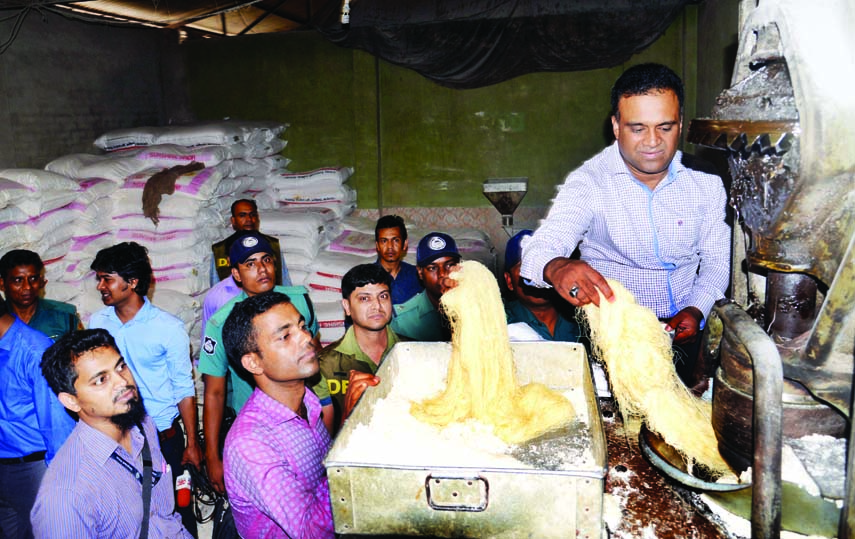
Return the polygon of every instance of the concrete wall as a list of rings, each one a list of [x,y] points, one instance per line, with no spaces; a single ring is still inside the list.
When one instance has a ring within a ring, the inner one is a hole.
[[[481,89],[453,90],[437,85],[414,72],[379,60],[364,52],[337,47],[313,33],[291,33],[186,43],[192,111],[201,119],[239,118],[290,122],[284,155],[292,159],[291,170],[300,171],[331,165],[354,166],[357,172],[348,183],[358,190],[358,214],[372,218],[384,213],[396,213],[420,227],[439,229],[470,227],[485,231],[491,238],[501,259],[507,237],[498,213],[481,194],[481,185],[487,177],[529,177],[529,191],[515,214],[515,229],[536,227],[563,177],[611,141],[609,91],[615,79],[629,65],[649,61],[662,62],[676,70],[686,83],[685,131],[691,119],[708,113],[716,95],[729,84],[729,48],[735,49],[737,0],[710,0],[699,6],[688,6],[659,39],[623,66],[580,72],[531,74]],[[716,154],[708,157],[723,175],[726,163]],[[684,151],[701,153],[694,145],[684,144]]]
[[[313,32],[266,35],[194,42],[179,47],[175,33],[148,29],[118,28],[69,20],[57,15],[31,12],[12,44],[0,57],[0,168],[41,167],[54,158],[74,152],[94,152],[93,139],[111,129],[228,117],[289,122],[287,155],[294,171],[332,165],[350,165],[358,171],[349,184],[358,190],[360,212],[370,216],[395,210],[423,226],[468,226],[487,230],[500,250],[504,243],[499,216],[481,194],[481,184],[488,177],[528,176],[530,190],[516,214],[518,226],[536,226],[564,175],[610,142],[608,90],[624,66],[583,72],[530,74],[486,88],[454,91],[437,85],[411,71],[382,62],[366,53],[332,45]],[[728,86],[735,50],[738,0],[709,0],[698,6],[688,6],[661,38],[627,64],[656,60],[671,66],[687,81],[686,119],[707,115],[719,91]],[[12,35],[15,20],[0,21],[0,37]],[[688,144],[685,151],[704,153]],[[723,173],[727,166],[720,160],[716,164]]]
[[[491,207],[481,193],[481,182],[490,177],[528,176],[529,192],[521,205],[541,208],[547,205],[563,176],[608,143],[609,92],[612,84],[625,66],[581,72],[531,74],[485,88],[455,91],[438,85],[409,70],[376,59],[361,51],[339,48],[313,33],[291,33],[186,43],[193,112],[201,119],[215,119],[227,116],[248,119],[272,119],[291,123],[285,155],[292,159],[292,170],[306,170],[321,166],[346,165],[357,168],[351,184],[358,189],[360,209],[415,207]],[[673,67],[688,82],[687,119],[695,114],[697,67],[697,6],[689,6],[659,40],[629,62],[658,61]]]
[[[0,57],[0,168],[41,168],[54,158],[71,153],[96,151],[92,143],[97,136],[111,129],[148,125],[161,125],[173,120],[189,120],[182,60],[175,33],[148,29],[119,28],[73,21],[54,14],[32,11],[26,18],[13,43]],[[4,41],[12,35],[15,19],[0,22],[0,35]]]

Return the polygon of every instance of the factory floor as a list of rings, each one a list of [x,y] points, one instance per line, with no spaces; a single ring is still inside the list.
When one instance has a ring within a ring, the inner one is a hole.
[[[642,454],[638,442],[641,423],[635,420],[624,421],[612,399],[599,399],[608,449],[608,467],[604,487],[604,527],[602,539],[739,539],[721,525],[712,512],[706,509],[696,493],[677,484],[652,466]],[[211,538],[211,523],[199,524],[199,539]],[[363,538],[368,536],[345,535],[341,538]],[[386,539],[394,536],[382,536]]]
[[[689,538],[708,539],[732,539],[736,537],[719,525],[711,511],[705,508],[696,493],[675,483],[652,466],[641,453],[638,440],[641,423],[636,420],[624,421],[618,412],[613,399],[599,399],[603,415],[603,424],[607,439],[609,468],[607,472],[605,484],[604,518],[607,529],[602,539],[685,539]]]

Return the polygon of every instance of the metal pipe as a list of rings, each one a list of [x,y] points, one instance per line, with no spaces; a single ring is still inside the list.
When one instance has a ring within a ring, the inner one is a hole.
[[[855,482],[853,479],[853,472],[855,460],[855,429],[850,428],[848,438],[846,466],[845,493],[844,503],[841,512],[838,530],[838,538],[843,539],[853,539],[855,536],[855,514],[852,512],[855,507]],[[855,416],[855,404],[850,404],[850,419]],[[855,394],[850,398],[850,403],[855,403]],[[851,390],[855,393],[855,385],[853,385]]]
[[[721,302],[714,307],[724,325],[724,330],[732,333],[745,348],[751,360],[753,376],[753,444],[754,452],[752,476],[752,511],[751,526],[753,539],[779,539],[781,527],[782,396],[783,392],[783,368],[779,352],[772,340],[741,307],[733,303]]]

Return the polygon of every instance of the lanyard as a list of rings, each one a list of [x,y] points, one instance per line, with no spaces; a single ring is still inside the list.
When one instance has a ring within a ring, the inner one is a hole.
[[[120,455],[118,453],[118,447],[110,456],[133,475],[142,486],[143,484],[143,475],[130,463]],[[152,486],[156,485],[161,478],[162,472],[152,470]],[[144,444],[146,447],[148,444],[143,432]]]

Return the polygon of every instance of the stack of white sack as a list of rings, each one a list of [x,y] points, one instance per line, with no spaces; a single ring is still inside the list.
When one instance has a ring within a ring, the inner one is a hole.
[[[38,252],[43,260],[57,261],[62,259],[72,245],[72,224],[80,218],[85,208],[84,204],[74,202],[83,195],[81,187],[75,182],[60,175],[36,169],[7,169],[0,171],[0,244],[5,252],[12,249],[26,249]]]
[[[306,172],[284,172],[268,175],[264,192],[257,195],[258,205],[272,208],[327,209],[335,213],[336,218],[340,219],[352,213],[356,206],[356,191],[345,184],[354,171],[351,167],[328,167]]]
[[[428,229],[418,226],[408,226],[408,251],[404,261],[415,265],[417,247],[420,239],[429,233],[437,231],[447,233],[454,238],[463,259],[468,260],[477,260],[493,271],[496,269],[496,253],[489,236],[480,230],[469,228],[441,228]],[[341,221],[342,229],[340,234],[327,245],[327,250],[338,253],[359,256],[374,262],[376,255],[374,232],[375,221],[362,218],[349,217]]]
[[[339,230],[335,213],[327,208],[310,209],[286,208],[277,210],[269,209],[259,211],[261,229],[264,233],[278,238],[283,259],[288,269],[292,284],[297,285],[305,284],[307,278],[316,266],[315,259],[318,253]]]
[[[83,278],[88,272],[88,260],[83,270],[79,253],[86,251],[90,245],[98,245],[108,234],[111,225],[109,197],[117,188],[116,184],[107,180],[79,182],[51,171],[33,169],[7,169],[0,172],[0,242],[4,253],[14,249],[26,249],[37,253],[44,262],[49,283],[46,289],[46,296],[51,299],[72,303],[82,311],[80,303],[100,305],[99,295],[95,291],[94,278],[84,282]],[[63,278],[69,270],[77,277],[66,283]]]
[[[77,154],[58,158],[46,166],[47,170],[76,179],[79,185],[100,186],[105,183],[113,183],[114,191],[89,203],[109,225],[97,235],[91,226],[75,230],[67,262],[60,275],[54,274],[54,282],[79,285],[81,280],[94,279],[88,271],[97,250],[124,241],[136,241],[147,248],[154,272],[154,283],[149,295],[154,303],[184,320],[194,346],[199,342],[202,294],[209,288],[212,263],[211,244],[231,233],[225,217],[232,202],[260,176],[265,177],[271,170],[282,171],[289,160],[276,155],[287,143],[278,137],[288,125],[271,122],[236,122],[226,121],[192,126],[129,129],[109,132],[98,138],[94,144],[109,153],[101,155]],[[156,203],[157,211],[154,220],[150,206],[148,212],[143,212],[143,192],[150,177],[167,169],[198,162],[205,167],[177,177],[172,194],[168,185],[159,196],[148,199]],[[64,299],[77,305],[84,320],[101,305],[86,297]]]
[[[310,274],[306,283],[313,300],[322,329],[322,342],[327,344],[338,339],[344,334],[345,318],[341,304],[341,279],[348,270],[357,265],[375,262],[377,257],[375,245],[374,230],[376,221],[360,217],[350,216],[340,221],[340,232],[315,259],[317,269]],[[489,268],[494,269],[496,256],[489,237],[484,233],[475,229],[459,228],[428,230],[410,225],[408,229],[409,248],[404,260],[411,264],[416,264],[416,252],[419,240],[431,231],[439,231],[447,233],[455,239],[462,257],[468,260],[477,260]]]

